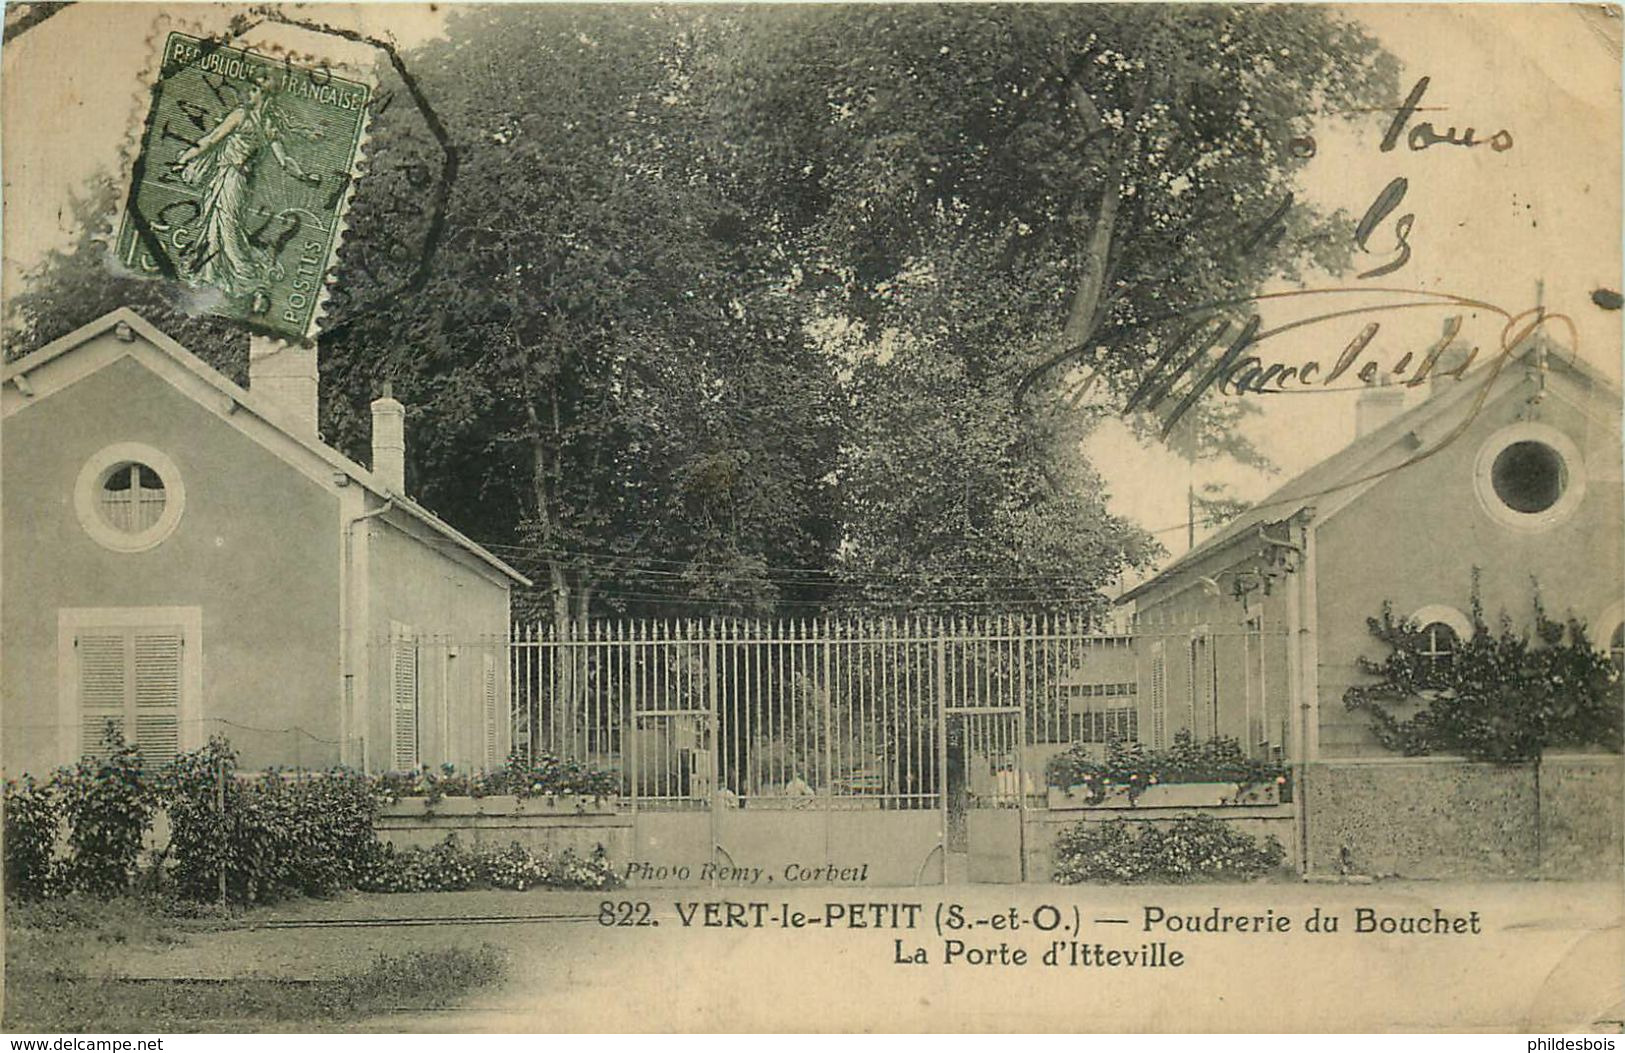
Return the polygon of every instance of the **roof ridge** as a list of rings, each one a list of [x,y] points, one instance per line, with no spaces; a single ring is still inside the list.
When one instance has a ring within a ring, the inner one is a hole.
[[[224,394],[301,449],[356,480],[366,490],[400,508],[505,575],[527,586],[533,583],[513,567],[406,494],[396,493],[378,481],[374,473],[317,437],[306,437],[293,430],[264,397],[240,386],[128,306],[121,306],[16,360],[5,363],[0,372],[0,384],[33,371],[73,351],[120,324],[126,324],[156,349]]]
[[[1351,471],[1387,450],[1413,430],[1418,422],[1436,416],[1469,397],[1480,385],[1467,381],[1484,380],[1494,390],[1509,374],[1508,367],[1537,352],[1533,347],[1508,357],[1491,370],[1488,364],[1460,375],[1456,385],[1442,391],[1432,391],[1423,400],[1367,434],[1356,438],[1280,484],[1254,505],[1157,572],[1117,598],[1119,605],[1143,594],[1170,575],[1219,550],[1247,533],[1253,526],[1286,519],[1305,508],[1308,500],[1361,482],[1345,478]],[[1547,360],[1563,366],[1588,383],[1598,385],[1618,399],[1620,393],[1608,378],[1574,355],[1549,355]],[[1330,476],[1326,486],[1301,486],[1310,476]],[[1280,515],[1267,514],[1278,506]],[[1408,384],[1391,386],[1404,391]]]

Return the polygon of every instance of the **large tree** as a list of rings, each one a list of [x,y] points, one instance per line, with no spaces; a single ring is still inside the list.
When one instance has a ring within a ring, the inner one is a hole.
[[[663,11],[544,7],[460,9],[448,22],[447,37],[410,55],[411,76],[451,138],[458,166],[429,281],[406,303],[391,291],[419,268],[432,217],[426,207],[444,154],[419,112],[399,101],[379,117],[369,151],[381,160],[357,200],[340,282],[359,293],[342,304],[323,346],[338,366],[333,379],[356,394],[384,372],[420,411],[413,422],[419,485],[426,497],[474,519],[479,536],[507,538],[546,582],[554,622],[584,619],[600,598],[621,609],[686,595],[764,610],[779,593],[764,568],[781,563],[818,566],[833,538],[827,482],[840,410],[832,369],[802,335],[794,300],[762,274],[763,245],[736,238],[732,215],[694,159],[690,42],[678,18]]]
[[[357,456],[366,451],[367,404],[386,378],[409,406],[411,489],[474,536],[495,543],[543,582],[539,607],[563,628],[596,611],[761,611],[795,602],[1099,605],[1102,585],[1155,550],[1145,533],[1113,517],[1079,440],[1102,409],[1076,401],[1080,362],[1120,399],[1141,380],[1167,335],[1147,320],[1195,304],[1251,293],[1269,277],[1343,262],[1347,238],[1289,198],[1302,158],[1288,146],[1326,114],[1390,103],[1391,65],[1359,30],[1322,8],[1083,5],[590,8],[514,6],[456,9],[445,36],[404,56],[409,82],[387,67],[322,342],[325,434]],[[53,257],[12,306],[17,347],[57,335],[116,302],[131,302],[240,377],[242,338],[171,309],[161,286],[108,275],[104,251],[88,236],[73,252]],[[1204,401],[1167,440],[1191,455],[1257,456],[1235,433],[1239,404]]]
[[[1070,5],[835,5],[739,15],[740,45],[729,50],[715,80],[730,132],[718,154],[794,256],[798,282],[854,363],[856,427],[842,470],[848,528],[845,566],[860,579],[972,584],[991,600],[1028,597],[1047,584],[1089,590],[1150,551],[1147,539],[1106,514],[1077,438],[1099,406],[1078,406],[1078,379],[1090,376],[1122,406],[1156,360],[1169,334],[1151,320],[1256,292],[1265,280],[1344,264],[1351,242],[1333,219],[1291,202],[1310,133],[1329,112],[1356,113],[1391,102],[1395,66],[1366,34],[1328,9],[1311,7]],[[1223,454],[1261,461],[1235,429],[1245,404],[1203,399],[1163,438],[1191,458]],[[1165,430],[1143,412],[1130,420],[1147,433]]]

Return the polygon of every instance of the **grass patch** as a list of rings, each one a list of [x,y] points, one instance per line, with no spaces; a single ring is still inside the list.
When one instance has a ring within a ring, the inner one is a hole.
[[[6,902],[5,909],[7,971],[38,972],[48,967],[62,973],[81,973],[90,968],[95,958],[109,947],[161,948],[184,942],[188,934],[226,927],[239,912],[193,904],[157,894],[134,894],[107,900],[77,894],[31,903]]]
[[[113,945],[158,949],[186,941],[188,934],[230,925],[234,913],[181,907],[159,897],[130,897],[106,902],[70,898],[7,908],[5,1030],[12,1032],[228,1032],[336,1030],[354,1022],[403,1010],[432,1010],[450,1007],[474,991],[500,981],[506,969],[506,954],[495,946],[441,948],[379,956],[345,976],[322,980],[234,979],[227,981],[134,979],[108,975],[98,959]]]
[[[501,949],[486,944],[478,949],[450,948],[379,957],[365,970],[335,980],[297,981],[266,979],[235,979],[227,981],[132,980],[127,978],[68,975],[59,970],[16,974],[8,969],[4,1028],[11,1032],[167,1032],[178,1033],[342,1030],[354,1022],[400,1011],[436,1010],[452,1006],[469,993],[502,978],[507,962]]]

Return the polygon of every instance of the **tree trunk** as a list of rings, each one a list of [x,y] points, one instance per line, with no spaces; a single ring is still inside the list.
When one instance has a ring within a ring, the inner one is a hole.
[[[573,594],[574,609],[565,617],[575,644],[570,648],[569,675],[569,689],[566,695],[567,703],[563,716],[563,740],[566,745],[560,752],[567,759],[586,760],[587,747],[583,726],[588,686],[588,620],[592,590],[586,571],[582,571],[576,582]]]
[[[558,756],[565,756],[568,737],[569,718],[574,709],[575,683],[575,655],[573,626],[570,614],[570,592],[567,574],[561,562],[551,558],[548,562],[552,607],[552,638],[555,644],[552,664],[554,676],[546,725],[546,752]]]
[[[1065,323],[1044,352],[1043,360],[1023,377],[1014,391],[1018,404],[1037,380],[1061,363],[1080,354],[1099,327],[1105,313],[1113,245],[1122,204],[1122,183],[1135,128],[1144,112],[1149,90],[1148,85],[1139,95],[1120,129],[1110,138],[1106,171],[1087,234],[1076,256],[1076,277]],[[1067,89],[1083,131],[1081,143],[1084,148],[1102,138],[1109,130],[1096,104],[1081,84],[1067,75]]]
[[[558,532],[549,485],[549,478],[557,478],[556,454],[547,442],[546,431],[532,401],[526,399],[526,410],[530,431],[529,441],[532,460],[532,488],[548,573],[552,619],[552,676],[545,717],[532,737],[539,737],[540,742],[533,742],[533,752],[538,750],[560,756],[568,755],[572,747],[581,678],[578,674],[583,658],[574,645],[577,636],[571,601],[575,592],[563,553],[553,547]],[[584,608],[578,597],[577,610]]]
[[[1110,252],[1122,201],[1121,181],[1126,157],[1126,144],[1119,141],[1111,145],[1111,156],[1088,236],[1077,257],[1077,280],[1067,318],[1058,340],[1060,351],[1076,350],[1090,338],[1097,327],[1103,303]],[[1106,126],[1097,107],[1086,91],[1075,81],[1068,81],[1068,88],[1088,140],[1101,134]],[[1119,135],[1125,138],[1131,135],[1138,118],[1137,112],[1125,124]]]

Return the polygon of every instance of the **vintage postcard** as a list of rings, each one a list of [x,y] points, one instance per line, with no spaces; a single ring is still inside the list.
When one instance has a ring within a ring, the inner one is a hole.
[[[1599,1051],[1625,1027],[1625,495],[1621,466],[1621,10],[1612,5],[195,3],[10,3],[3,46],[3,371],[0,376],[0,754],[4,775],[4,1029],[19,1033],[464,1032],[1595,1032]]]

